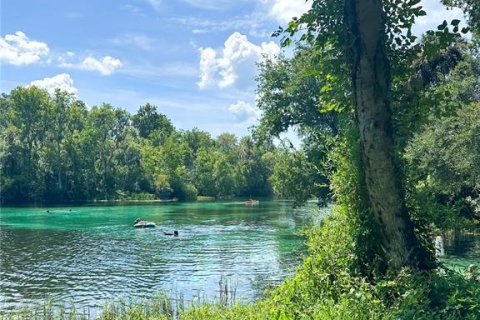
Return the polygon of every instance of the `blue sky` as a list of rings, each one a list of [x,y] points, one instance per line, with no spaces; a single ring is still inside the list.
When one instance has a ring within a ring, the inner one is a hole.
[[[302,0],[90,0],[75,1],[55,0],[1,0],[1,13],[0,55],[1,63],[1,92],[8,92],[17,86],[34,84],[52,91],[56,85],[73,93],[90,106],[106,102],[134,113],[140,105],[150,102],[170,118],[176,127],[183,129],[199,128],[210,132],[214,136],[227,131],[241,136],[248,133],[248,127],[255,123],[261,113],[255,108],[255,64],[264,54],[272,56],[280,52],[277,40],[269,36],[280,25],[285,25],[290,17],[305,11],[309,5]],[[446,11],[437,0],[425,0],[421,2],[429,15],[420,20],[416,28],[417,33],[436,26],[443,21],[461,17],[460,10]]]

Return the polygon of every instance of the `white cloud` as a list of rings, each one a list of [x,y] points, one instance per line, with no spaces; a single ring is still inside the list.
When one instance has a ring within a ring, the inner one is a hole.
[[[45,78],[41,80],[35,80],[30,83],[31,86],[35,86],[39,88],[47,90],[51,94],[53,94],[57,88],[61,90],[69,93],[76,94],[77,90],[73,84],[73,80],[70,75],[66,73],[62,73],[50,78]]]
[[[106,56],[99,60],[91,56],[85,58],[81,64],[80,68],[86,70],[97,71],[103,75],[109,75],[122,66],[122,62],[118,59],[110,56]]]
[[[0,39],[0,62],[18,66],[31,64],[40,62],[42,58],[48,55],[50,50],[47,44],[42,42],[31,40],[22,31],[18,31],[14,34],[8,34],[4,37]]]
[[[197,85],[201,88],[204,88],[214,84],[215,81],[214,78],[217,72],[218,67],[218,63],[216,57],[216,53],[214,49],[206,47],[208,48],[200,48],[200,80]]]
[[[111,43],[121,46],[134,46],[144,50],[147,51],[152,49],[153,41],[154,43],[153,39],[145,35],[139,34],[125,34],[123,35],[115,38],[111,40]]]
[[[287,23],[294,17],[299,17],[310,9],[312,4],[312,0],[304,1],[306,0],[273,0],[267,2],[271,7],[269,14],[279,22],[283,24]]]
[[[243,30],[257,27],[263,17],[259,15],[249,15],[238,17],[229,17],[229,19],[214,19],[214,20],[202,18],[191,17],[191,16],[186,17],[184,16],[167,18],[163,19],[166,23],[179,25],[188,27],[194,34],[224,32],[234,30]]]
[[[68,68],[78,69],[92,71],[96,71],[103,75],[110,75],[118,69],[123,66],[122,62],[118,59],[110,56],[105,56],[99,59],[91,56],[86,57],[83,61],[75,63],[69,62],[64,57],[60,56],[58,59],[59,64],[58,65],[59,67]],[[70,57],[74,56],[68,53],[66,54]]]
[[[212,48],[200,48],[200,80],[197,85],[201,88],[215,85],[221,88],[228,87],[234,85],[240,89],[247,89],[253,87],[257,68],[256,63],[260,61],[263,55],[272,57],[280,52],[279,46],[273,42],[268,43],[264,42],[259,45],[256,45],[250,42],[245,35],[235,32],[225,41],[222,51],[218,52]]]
[[[142,12],[142,11],[139,7],[129,4],[125,4],[121,6],[122,11],[123,10],[128,11],[134,14],[139,15],[143,15]]]
[[[236,121],[242,123],[246,122],[248,123],[252,123],[256,121],[260,116],[261,114],[260,110],[253,106],[251,104],[244,101],[237,101],[237,102],[238,103],[232,104],[228,107],[228,111],[231,112],[234,116]]]
[[[207,10],[223,10],[236,6],[256,1],[257,0],[238,0],[234,1],[228,0],[181,0],[181,1],[190,5],[197,8]]]
[[[73,63],[69,62],[64,58],[66,57],[61,56],[57,58],[58,62],[58,67],[65,68],[73,68],[76,66]],[[68,58],[69,57],[74,57],[72,56],[67,53]]]
[[[162,7],[162,0],[148,0],[149,4],[157,11],[161,11]]]

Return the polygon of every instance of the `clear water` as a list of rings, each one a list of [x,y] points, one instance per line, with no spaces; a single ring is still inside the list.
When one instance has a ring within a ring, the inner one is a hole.
[[[470,264],[474,264],[480,267],[480,236],[473,234],[461,234],[449,237],[445,239],[445,249],[446,253],[445,257],[440,260],[445,263],[452,268],[460,272],[465,272]]]
[[[309,220],[309,210],[292,210],[291,203],[279,201],[262,201],[259,206],[246,207],[243,202],[207,202],[122,206],[98,206],[39,208],[0,208],[0,311],[40,304],[48,297],[61,301],[73,301],[80,307],[96,308],[103,305],[105,301],[123,298],[146,298],[157,292],[166,290],[174,296],[182,294],[187,302],[196,297],[213,299],[218,296],[219,282],[223,277],[236,289],[236,298],[247,302],[256,298],[266,286],[281,282],[302,259],[305,239],[299,235],[299,231]],[[133,229],[133,222],[137,217],[157,223],[156,229]],[[181,232],[179,237],[165,236],[162,232],[175,230]]]

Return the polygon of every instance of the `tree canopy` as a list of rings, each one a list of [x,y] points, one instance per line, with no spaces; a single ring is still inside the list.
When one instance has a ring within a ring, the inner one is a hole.
[[[364,270],[398,270],[404,266],[422,269],[431,268],[433,260],[428,253],[431,242],[424,226],[432,221],[426,219],[418,204],[417,189],[411,187],[407,171],[415,172],[413,162],[405,162],[405,148],[415,151],[411,139],[424,128],[435,125],[437,119],[451,116],[473,101],[478,101],[478,86],[476,34],[476,4],[469,1],[448,2],[452,6],[461,6],[469,16],[469,28],[460,28],[460,20],[444,21],[434,30],[427,31],[420,39],[411,32],[416,19],[427,14],[417,1],[323,1],[317,0],[306,14],[293,19],[285,28],[281,28],[273,35],[281,37],[282,45],[296,45],[294,57],[268,60],[260,65],[259,88],[259,107],[265,112],[257,131],[261,134],[276,135],[294,125],[310,145],[309,150],[316,150],[316,156],[308,158],[308,164],[315,164],[331,191],[328,195],[341,207],[345,205],[357,233],[357,251],[361,253],[360,265],[367,266]],[[470,42],[461,37],[473,29],[473,38]],[[305,175],[305,182],[319,174]],[[299,192],[298,199],[306,198]]]
[[[84,103],[68,93],[57,91],[52,95],[33,86],[28,88],[19,87],[1,96],[0,105],[3,116],[0,121],[1,203],[31,203],[102,200],[115,199],[165,199],[194,200],[198,195],[216,198],[270,196],[274,195],[271,182],[282,172],[271,169],[283,154],[269,139],[258,141],[249,136],[239,139],[231,133],[224,133],[213,139],[208,132],[195,129],[183,131],[176,129],[168,118],[159,112],[155,106],[147,103],[132,115],[124,110],[108,104],[87,108]]]

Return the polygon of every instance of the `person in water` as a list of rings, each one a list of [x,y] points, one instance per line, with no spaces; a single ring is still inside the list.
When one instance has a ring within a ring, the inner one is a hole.
[[[137,218],[134,223],[134,224],[138,224],[144,222],[139,218]]]
[[[179,236],[179,232],[176,230],[174,230],[173,233],[171,232],[164,231],[164,235],[169,235],[169,236],[173,235],[173,236],[177,237]]]

